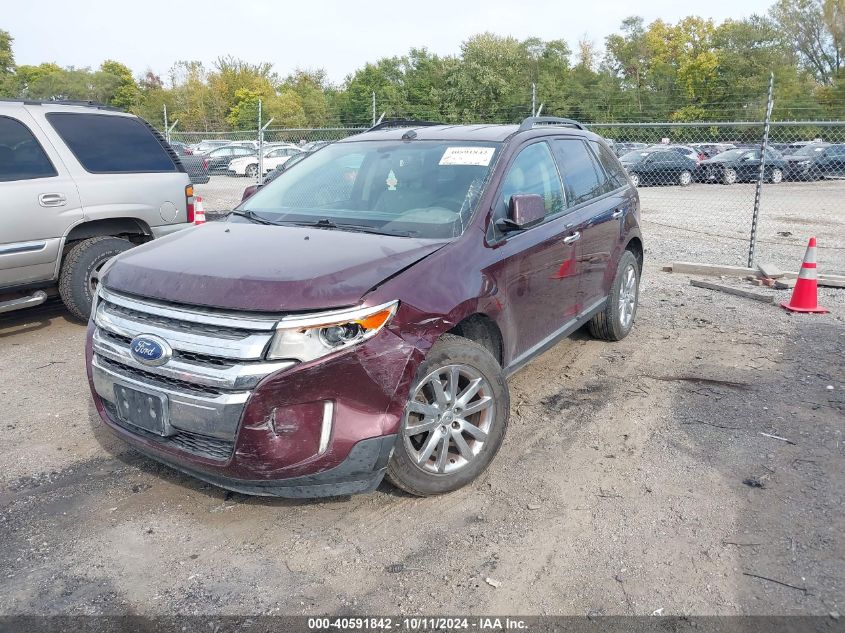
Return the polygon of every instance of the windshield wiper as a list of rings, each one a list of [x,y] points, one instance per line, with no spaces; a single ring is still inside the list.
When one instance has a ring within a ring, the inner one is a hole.
[[[289,223],[299,226],[340,230],[373,234],[403,237],[409,237],[415,234],[415,232],[387,232],[365,225],[342,223],[337,223],[326,218],[323,218],[315,222],[291,221]]]
[[[233,210],[230,215],[237,215],[248,219],[254,222],[259,224],[270,225],[279,225],[279,223],[275,222],[257,214],[250,210]]]

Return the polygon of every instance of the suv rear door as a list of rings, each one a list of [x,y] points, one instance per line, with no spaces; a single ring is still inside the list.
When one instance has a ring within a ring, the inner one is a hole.
[[[563,178],[571,212],[571,222],[579,226],[580,238],[580,252],[578,261],[579,291],[582,311],[592,310],[608,295],[614,271],[610,268],[613,263],[615,245],[619,242],[625,215],[633,208],[635,194],[629,183],[622,167],[606,148],[597,142],[575,137],[553,139],[552,146]],[[603,163],[608,165],[606,173]]]
[[[184,187],[190,183],[188,176],[176,162],[175,152],[172,156],[143,121],[134,116],[113,113],[61,110],[41,114],[41,124],[46,135],[52,139],[78,186],[86,220],[127,217],[139,219],[149,227],[187,222],[187,201]]]
[[[70,228],[83,217],[79,194],[73,179],[53,146],[23,107],[18,107],[0,112],[0,287],[9,287],[53,279],[56,274],[62,238]]]

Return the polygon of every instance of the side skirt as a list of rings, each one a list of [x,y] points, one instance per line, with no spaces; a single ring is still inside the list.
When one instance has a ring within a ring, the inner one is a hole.
[[[559,329],[532,347],[512,361],[504,370],[506,377],[509,377],[521,369],[532,360],[552,347],[581,327],[586,323],[597,313],[604,309],[608,298],[604,298],[588,308],[578,316],[565,324]]]

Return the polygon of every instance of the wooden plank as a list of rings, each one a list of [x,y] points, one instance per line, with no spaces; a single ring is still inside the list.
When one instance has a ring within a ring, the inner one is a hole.
[[[821,287],[845,288],[845,280],[832,279],[820,277],[818,280],[817,285]]]
[[[691,262],[673,262],[672,267],[672,272],[686,274],[694,274],[718,276],[732,276],[743,277],[747,275],[757,275],[758,269],[734,266],[707,264]]]
[[[767,263],[759,263],[758,267],[763,276],[768,277],[772,279],[776,279],[784,276],[786,274],[773,264]]]
[[[830,274],[822,273],[818,273],[818,281],[826,281],[835,283],[841,283],[845,282],[845,276],[841,275]],[[792,279],[799,277],[797,272],[786,272],[784,274],[785,278]]]
[[[766,303],[774,303],[774,297],[770,294],[765,294],[748,290],[736,288],[694,279],[690,279],[690,284],[693,286],[708,289],[742,297],[747,298]]]

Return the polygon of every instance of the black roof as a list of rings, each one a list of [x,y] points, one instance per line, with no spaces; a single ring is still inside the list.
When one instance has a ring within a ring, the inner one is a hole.
[[[562,129],[571,130],[587,130],[582,125],[572,120],[549,117],[529,117],[520,124],[471,124],[467,125],[451,124],[439,124],[426,121],[413,121],[405,120],[382,123],[367,131],[340,141],[383,140],[442,140],[496,142],[502,142],[519,132],[558,132]]]
[[[356,140],[400,140],[410,129],[415,132],[414,140],[448,140],[502,142],[518,130],[519,125],[501,125],[487,124],[485,125],[429,125],[417,127],[391,127],[371,131],[367,131],[344,140]]]

